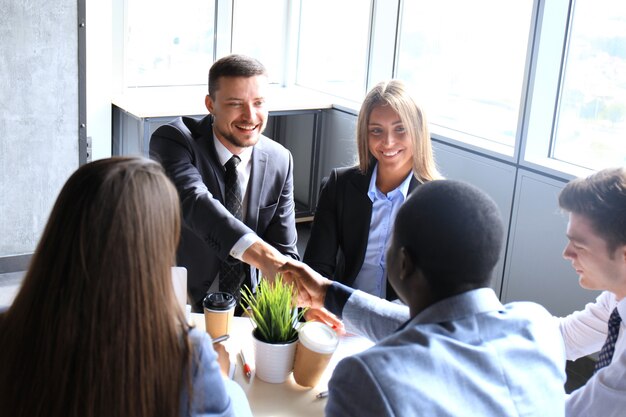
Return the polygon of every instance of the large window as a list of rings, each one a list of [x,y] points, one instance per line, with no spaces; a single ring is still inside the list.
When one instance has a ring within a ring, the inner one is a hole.
[[[267,66],[272,81],[288,86],[295,84],[358,102],[377,81],[394,77],[405,81],[428,116],[434,137],[464,146],[556,175],[579,175],[613,165],[626,165],[626,8],[621,0],[473,0],[406,0],[389,2],[368,0],[182,0],[175,4],[165,0],[113,0],[120,15],[113,52],[116,69],[115,87],[206,85],[207,70],[215,58],[233,52],[254,56]]]
[[[371,2],[364,0],[301,0],[296,83],[301,85],[345,98],[357,100],[362,99],[365,93],[368,62],[369,32],[371,9]]]
[[[408,0],[403,3],[397,76],[409,84],[417,101],[423,105],[431,123],[446,128],[449,135],[461,134],[483,139],[502,145],[513,148],[517,134],[531,24],[533,1],[467,0]]]
[[[562,83],[554,141],[553,158],[587,168],[598,169],[613,165],[626,165],[626,8],[621,0],[577,0],[571,20]]]
[[[123,86],[129,87],[192,85],[206,84],[208,69],[213,59],[215,1],[210,0],[181,0],[175,3],[167,0],[126,0],[125,5],[125,28]]]
[[[268,70],[271,82],[282,84],[284,77],[284,70],[286,62],[286,54],[288,31],[288,14],[287,0],[234,0],[233,8],[232,52],[244,54],[258,59]]]

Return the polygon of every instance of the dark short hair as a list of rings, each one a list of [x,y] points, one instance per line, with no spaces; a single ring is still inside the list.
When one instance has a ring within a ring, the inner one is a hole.
[[[215,100],[215,94],[219,87],[219,80],[223,77],[249,77],[261,75],[267,75],[267,70],[258,60],[244,55],[235,54],[231,54],[216,61],[210,68],[208,78],[208,91],[210,96]]]
[[[626,169],[622,167],[604,169],[585,178],[579,178],[569,182],[559,195],[559,205],[563,210],[584,216],[590,221],[595,231],[606,241],[609,252],[613,252],[618,246],[626,244]]]
[[[463,182],[451,180],[437,180],[420,185],[400,208],[395,221],[394,236],[398,247],[405,247],[413,262],[421,269],[434,292],[442,298],[452,295],[462,288],[475,288],[488,286],[491,280],[491,274],[499,258],[504,234],[503,223],[497,206],[489,196],[475,186]]]

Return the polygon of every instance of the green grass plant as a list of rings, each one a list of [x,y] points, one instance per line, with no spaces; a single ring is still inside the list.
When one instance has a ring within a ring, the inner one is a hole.
[[[281,274],[277,274],[272,283],[267,279],[261,279],[254,295],[246,285],[241,291],[241,306],[248,311],[250,318],[256,327],[255,334],[258,339],[267,343],[276,344],[293,342],[298,336],[298,324],[304,313],[304,308],[299,313],[296,304],[296,295],[293,283],[285,283]]]

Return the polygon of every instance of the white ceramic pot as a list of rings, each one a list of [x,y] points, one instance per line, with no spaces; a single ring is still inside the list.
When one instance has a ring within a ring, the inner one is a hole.
[[[256,338],[253,331],[253,342],[255,357],[255,375],[263,381],[271,383],[284,383],[293,369],[295,353],[297,343],[297,339],[290,343],[282,344],[272,344],[261,341]]]

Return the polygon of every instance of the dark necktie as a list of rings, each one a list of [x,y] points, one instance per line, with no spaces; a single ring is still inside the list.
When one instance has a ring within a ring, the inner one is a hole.
[[[608,336],[600,352],[598,360],[596,364],[594,372],[598,371],[611,363],[612,358],[614,351],[616,342],[618,337],[621,320],[617,307],[613,311],[608,322]]]
[[[243,220],[242,192],[238,179],[236,167],[241,161],[239,157],[235,155],[230,158],[225,165],[226,172],[225,177],[225,207],[233,216],[239,220]],[[219,282],[220,291],[229,292],[239,300],[239,289],[244,277],[243,266],[240,261],[228,255],[227,261],[222,262],[220,271]]]

